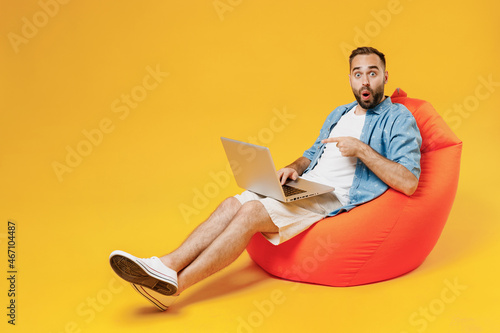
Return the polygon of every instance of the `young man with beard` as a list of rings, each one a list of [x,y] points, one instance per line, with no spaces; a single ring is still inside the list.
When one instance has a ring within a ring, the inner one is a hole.
[[[339,107],[329,114],[316,141],[304,154],[291,164],[279,170],[278,175],[283,185],[289,179],[295,179],[300,175],[306,179],[329,185],[335,188],[333,192],[288,203],[284,203],[247,191],[223,201],[205,222],[199,225],[177,249],[165,256],[141,259],[122,251],[114,251],[110,256],[110,265],[119,276],[132,284],[133,288],[162,310],[166,310],[182,291],[232,263],[244,250],[254,234],[260,231],[272,244],[279,244],[295,236],[326,216],[333,216],[378,197],[390,187],[411,196],[416,190],[420,173],[420,153],[421,137],[415,120],[410,112],[402,105],[392,103],[390,97],[384,95],[384,87],[388,79],[384,54],[371,47],[362,47],[353,51],[349,59],[350,65],[349,83],[357,101]]]

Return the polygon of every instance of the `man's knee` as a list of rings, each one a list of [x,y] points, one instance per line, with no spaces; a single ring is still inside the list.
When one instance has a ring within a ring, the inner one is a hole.
[[[275,227],[264,205],[258,200],[255,200],[244,203],[238,211],[239,219],[236,219],[245,229],[252,230],[255,232],[265,232],[270,231]]]
[[[264,205],[259,201],[257,200],[253,200],[251,201],[246,202],[241,206],[240,211],[241,211],[247,214],[255,214],[262,213],[262,211],[265,211]]]
[[[235,212],[239,210],[242,206],[242,205],[239,200],[234,197],[227,197],[221,204],[221,206],[223,206],[227,209],[229,209]]]

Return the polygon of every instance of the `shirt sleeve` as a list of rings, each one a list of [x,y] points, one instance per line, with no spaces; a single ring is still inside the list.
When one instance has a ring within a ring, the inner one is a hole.
[[[421,170],[420,163],[421,155],[420,151],[422,140],[416,121],[412,114],[405,114],[398,117],[394,123],[392,128],[391,139],[389,146],[388,154],[387,158],[404,166],[418,178],[419,178]]]
[[[331,119],[333,115],[333,111],[327,118],[323,124],[323,125],[320,131],[319,135],[312,146],[303,153],[303,156],[307,158],[312,161],[314,156],[318,151],[322,145],[321,141],[329,136],[329,127],[331,123]]]
[[[312,146],[303,153],[303,157],[305,157],[312,161],[314,156],[318,150],[321,144],[321,134],[320,134]]]

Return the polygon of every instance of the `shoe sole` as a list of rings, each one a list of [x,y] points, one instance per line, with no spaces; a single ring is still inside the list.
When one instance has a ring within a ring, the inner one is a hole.
[[[116,255],[109,259],[111,266],[116,274],[126,281],[149,288],[161,294],[168,296],[175,294],[177,291],[177,286],[174,281],[168,282],[159,279],[165,277],[161,277],[155,272],[145,265],[136,262],[126,257],[120,255]],[[158,276],[158,279],[154,276]]]
[[[135,290],[149,301],[159,309],[162,311],[166,311],[168,308],[168,306],[164,305],[161,301],[157,299],[145,290],[143,286],[136,285],[132,283],[131,285],[133,288]]]
[[[176,296],[167,296],[169,297],[168,302],[164,300],[160,300],[157,295],[153,295],[151,291],[146,289],[145,287],[133,284],[131,284],[134,290],[144,297],[151,303],[159,309],[159,310],[164,311],[168,310],[170,306],[174,304],[178,297]]]

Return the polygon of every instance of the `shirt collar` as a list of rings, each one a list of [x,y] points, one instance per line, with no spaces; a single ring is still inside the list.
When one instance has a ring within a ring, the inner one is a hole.
[[[388,110],[389,110],[393,103],[392,102],[390,97],[388,96],[386,96],[385,100],[377,105],[376,107],[366,110],[378,114],[380,114]]]

